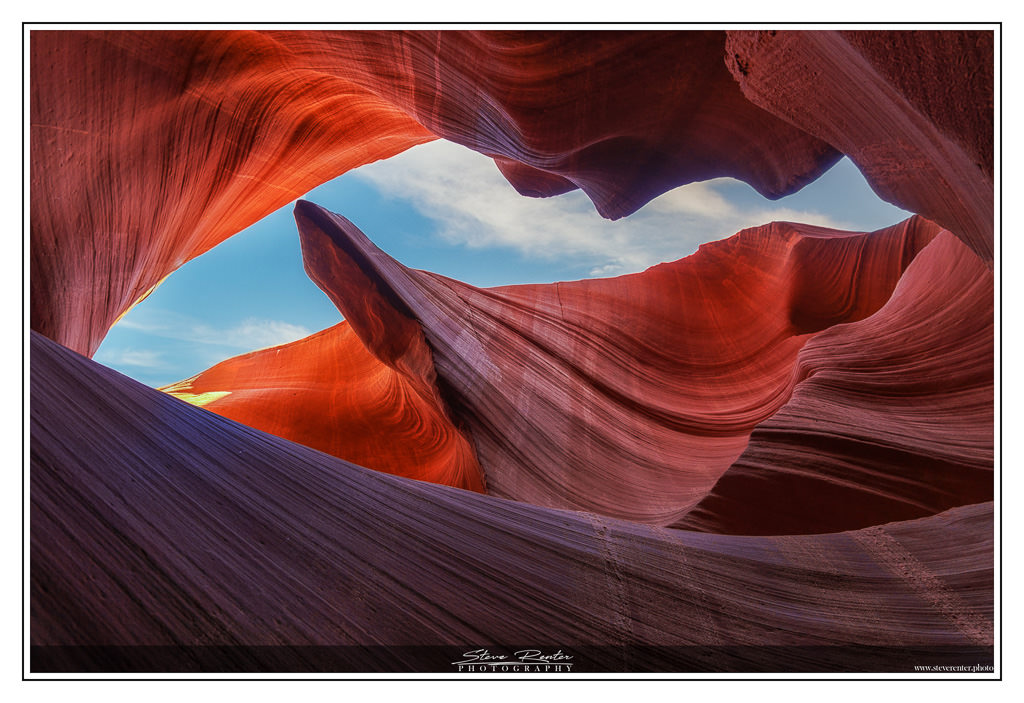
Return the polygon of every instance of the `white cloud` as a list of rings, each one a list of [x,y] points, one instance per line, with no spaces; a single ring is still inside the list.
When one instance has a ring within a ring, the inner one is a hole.
[[[719,193],[715,190],[715,186],[729,180],[723,178],[690,184],[686,186],[677,188],[662,195],[649,203],[647,207],[653,211],[670,215],[681,213],[711,219],[726,218],[735,215],[735,206],[731,204]]]
[[[592,268],[588,275],[595,277],[605,277],[618,275],[624,272],[624,266],[619,263],[611,263]]]
[[[613,222],[600,217],[587,197],[579,190],[548,199],[525,198],[516,192],[487,157],[450,142],[441,140],[413,148],[389,160],[359,168],[351,174],[372,184],[386,196],[409,201],[420,212],[437,223],[440,236],[451,243],[472,247],[508,247],[536,259],[563,260],[569,257],[590,268],[590,276],[607,276],[639,271],[657,263],[679,259],[695,251],[701,243],[727,237],[745,228],[785,220],[845,229],[853,228],[823,214],[778,207],[767,201],[755,208],[742,209],[717,191],[730,179],[717,179],[683,186],[661,196],[632,216]]]
[[[247,349],[257,349],[276,346],[298,340],[310,335],[313,331],[303,326],[276,320],[271,320],[255,318],[247,318],[237,325],[225,331],[211,331],[218,338],[223,337],[229,340],[231,345]],[[209,343],[216,343],[212,336]]]
[[[149,350],[138,350],[129,348],[121,349],[104,349],[96,355],[95,360],[108,366],[127,366],[145,368],[161,368],[165,366],[161,352]]]
[[[281,321],[250,317],[230,327],[218,328],[199,321],[187,315],[166,310],[140,307],[129,313],[118,323],[119,327],[169,339],[173,339],[203,345],[232,349],[245,352],[285,344],[309,336],[313,332],[304,326]]]

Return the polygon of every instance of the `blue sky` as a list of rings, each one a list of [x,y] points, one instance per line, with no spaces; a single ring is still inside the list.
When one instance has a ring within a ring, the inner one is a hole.
[[[415,147],[393,158],[359,168],[317,188],[303,197],[350,219],[382,249],[409,267],[434,271],[479,286],[545,282],[629,273],[691,254],[702,243],[728,237],[743,228],[781,219],[854,230],[874,230],[905,219],[910,214],[879,199],[847,158],[802,191],[779,201],[768,201],[740,181],[720,179],[687,185],[664,194],[630,217],[613,222],[601,218],[580,190],[550,199],[523,198],[504,180],[490,159],[458,145],[439,141]],[[128,313],[108,334],[94,359],[150,386],[161,386],[186,378],[232,356],[298,339],[341,321],[341,314],[304,273],[291,204],[275,212],[171,274],[152,295]]]

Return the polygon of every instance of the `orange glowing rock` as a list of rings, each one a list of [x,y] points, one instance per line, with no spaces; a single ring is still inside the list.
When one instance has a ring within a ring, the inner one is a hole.
[[[206,32],[32,31],[30,41],[32,60],[31,143],[31,327],[82,353],[92,356],[112,323],[170,272],[314,187],[351,168],[395,154],[434,137],[405,113],[346,78],[344,71],[326,72],[299,62],[285,46],[258,32]]]
[[[31,32],[32,329],[90,356],[118,317],[175,268],[316,186],[351,169],[440,136],[498,158],[501,169],[521,192],[545,196],[580,186],[607,217],[622,217],[676,185],[726,175],[744,179],[765,195],[779,197],[814,179],[840,157],[836,150],[747,101],[722,61],[725,32],[428,32],[38,31]]]
[[[369,353],[346,321],[299,341],[229,359],[196,376],[164,388],[165,392],[221,415],[372,469],[482,492],[485,486],[470,443],[445,415],[436,393],[424,393],[425,384],[416,384]]]
[[[598,671],[910,671],[919,664],[994,663],[993,288],[993,31],[747,32],[31,31],[31,186],[30,622],[32,671],[445,671],[469,642],[563,646]],[[238,357],[167,389],[195,408],[88,360],[113,322],[181,264],[336,175],[440,136],[488,155],[519,192],[540,197],[582,188],[605,217],[622,217],[677,184],[719,176],[739,177],[770,198],[794,191],[848,153],[880,195],[921,215],[874,233],[848,233],[774,222],[702,247],[695,255],[622,278],[482,289],[400,265],[341,217],[302,201],[295,208],[307,271],[343,312],[347,322],[291,344]]]
[[[490,493],[542,505],[580,509],[656,524],[672,524],[706,496],[717,479],[745,450],[751,431],[786,403],[797,379],[794,368],[798,352],[813,335],[834,325],[866,318],[884,304],[907,264],[941,229],[919,217],[869,235],[783,223],[747,230],[727,240],[703,246],[696,255],[634,275],[555,284],[479,289],[440,276],[407,269],[377,249],[349,221],[302,200],[295,209],[308,273],[345,315],[347,322],[294,343],[237,357],[163,390],[224,416],[367,467],[451,485],[483,490],[482,469]]]
[[[883,305],[913,256],[941,230],[920,217],[869,235],[783,223],[747,230],[730,239],[705,246],[694,256],[635,275],[556,284],[480,289],[436,275],[407,269],[374,247],[349,221],[304,201],[295,207],[308,272],[345,315],[346,323],[293,344],[237,357],[165,390],[177,394],[230,393],[204,404],[211,411],[372,468],[459,486],[482,487],[466,439],[474,444],[490,493],[536,504],[579,509],[656,524],[671,524],[694,506],[745,448],[751,431],[783,406],[793,387],[796,355],[812,334],[840,323],[863,319]],[[380,373],[404,391],[366,393]],[[411,398],[420,401],[415,412],[407,410]]]

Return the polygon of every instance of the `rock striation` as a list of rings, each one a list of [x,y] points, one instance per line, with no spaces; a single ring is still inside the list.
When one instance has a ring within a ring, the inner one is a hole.
[[[425,377],[404,374],[370,354],[347,321],[296,342],[250,353],[222,362],[202,373],[161,390],[226,417],[369,468],[480,492],[484,490],[483,477],[470,441],[449,419],[435,385]],[[427,354],[424,375],[434,376],[428,353],[420,341],[420,350]],[[402,333],[393,327],[389,333],[395,338]]]
[[[301,200],[295,212],[310,277],[330,296],[353,327],[379,335],[366,345],[386,358],[396,346],[387,318],[416,319],[422,328],[453,413],[470,433],[491,494],[542,505],[580,510],[656,524],[672,524],[700,499],[745,447],[750,431],[786,403],[792,386],[795,356],[810,335],[834,324],[861,319],[883,306],[913,255],[935,236],[939,228],[918,218],[874,234],[845,233],[783,222],[746,231],[728,240],[706,245],[694,256],[632,276],[482,290],[432,274],[410,270],[384,254],[347,220]]]
[[[919,662],[992,661],[992,503],[957,508],[929,518],[828,535],[738,537],[674,530],[536,506],[370,471],[196,408],[144,386],[32,332],[31,587],[32,668],[36,671],[456,671],[450,663],[468,649],[518,643],[574,655],[578,671],[892,671]]]
[[[547,196],[582,187],[605,217],[622,217],[677,185],[720,176],[739,177],[770,198],[789,194],[818,176],[844,153],[850,155],[882,196],[953,231],[987,261],[993,256],[992,31],[888,32],[455,32],[49,31],[31,32],[31,327],[81,353],[93,354],[111,324],[177,267],[330,178],[439,136],[495,157],[499,168],[522,194]]]
[[[993,91],[994,47],[993,32],[891,31],[775,32],[730,31],[726,46],[727,63],[746,96],[756,104],[829,143],[853,159],[877,193],[886,200],[931,219],[956,234],[991,267],[994,248],[993,151],[994,129]]]
[[[953,506],[993,499],[994,368],[993,277],[984,264],[948,232],[942,232],[911,263],[890,299],[879,312],[859,322],[833,327],[812,338],[799,354],[795,376],[799,380],[788,403],[754,430],[749,444],[704,501],[679,524],[688,528],[735,534],[790,534],[828,532],[869,526],[933,514]]]
[[[607,217],[622,217],[677,185],[720,176],[737,176],[772,198],[785,195],[818,176],[841,156],[833,148],[747,101],[722,61],[724,32],[399,32],[35,31],[31,32],[32,328],[83,353],[92,354],[114,321],[177,267],[318,185],[359,166],[440,136],[496,157],[503,172],[521,192],[546,196],[580,186]]]
[[[379,250],[348,220],[302,200],[295,212],[310,275],[338,306],[369,351],[363,358],[397,369],[397,360],[423,347],[422,369],[398,377],[428,378],[437,417],[452,417],[450,434],[475,447],[490,494],[545,506],[581,510],[634,521],[737,534],[798,534],[839,531],[929,515],[961,504],[992,500],[992,274],[950,234],[918,216],[876,233],[850,233],[778,222],[704,246],[693,256],[634,275],[554,284],[481,289],[403,266]],[[207,409],[348,460],[394,473],[463,487],[462,453],[450,458],[451,469],[437,472],[430,440],[415,454],[419,416],[402,417],[404,394],[361,399],[348,394],[374,376],[360,366],[343,378],[320,371],[346,361],[334,342],[344,325],[292,344],[239,357],[166,390],[190,394],[226,391],[230,394],[204,404]],[[395,457],[386,449],[397,426],[410,436],[408,451]],[[353,423],[353,412],[377,412],[400,422]],[[304,375],[302,399],[280,403],[299,374]],[[931,286],[935,279],[950,281],[958,292],[953,298]],[[350,450],[343,440],[354,432],[371,450]]]
[[[31,182],[30,625],[32,671],[444,671],[472,647],[572,648],[579,671],[911,671],[914,665],[993,663],[994,250],[993,31],[436,32],[432,31],[30,31]],[[483,289],[400,265],[341,216],[300,200],[294,210],[307,271],[344,314],[345,322],[298,342],[233,358],[160,393],[88,360],[112,324],[177,267],[332,177],[437,137],[486,153],[520,194],[547,197],[580,187],[605,217],[622,218],[676,185],[721,176],[739,177],[770,198],[794,192],[848,154],[880,196],[918,215],[873,233],[840,232],[794,223],[771,223],[704,246],[690,257],[620,278]]]
[[[403,266],[379,250],[348,220],[301,200],[295,214],[309,275],[332,298],[347,322],[296,343],[237,357],[165,390],[230,418],[372,468],[467,488],[466,474],[479,474],[458,425],[476,449],[490,493],[535,504],[575,509],[657,524],[671,524],[696,504],[746,446],[751,430],[785,404],[794,385],[796,354],[812,335],[835,324],[863,319],[883,306],[910,260],[941,230],[919,217],[875,233],[852,233],[778,222],[702,247],[696,255],[637,274],[608,279],[483,289]],[[378,373],[412,382],[434,413],[405,411],[411,393],[387,391],[363,395],[365,387],[379,388]],[[452,418],[441,435],[459,438],[460,452],[444,451],[446,470],[436,468],[435,443],[422,417]],[[396,431],[408,436],[399,455],[389,451]]]

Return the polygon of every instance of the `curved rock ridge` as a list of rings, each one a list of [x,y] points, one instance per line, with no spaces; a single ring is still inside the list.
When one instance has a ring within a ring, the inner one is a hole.
[[[680,522],[681,527],[733,534],[783,534],[831,532],[920,517],[965,504],[993,499],[994,384],[993,276],[983,263],[949,232],[942,232],[911,262],[889,301],[877,313],[859,322],[836,326],[813,337],[800,352],[797,365],[798,382],[788,403],[753,431],[748,447],[717,483],[711,494]]]
[[[916,665],[993,663],[993,330],[994,31],[441,31],[46,31],[30,30],[30,625],[31,671],[440,671],[474,647],[565,649],[580,671],[912,671]],[[622,217],[678,184],[720,176],[740,177],[768,198],[795,192],[846,153],[882,197],[920,215],[874,233],[841,232],[786,222],[751,228],[678,261],[619,278],[483,289],[400,265],[342,217],[300,200],[294,209],[307,272],[341,309],[346,322],[294,343],[230,359],[161,393],[88,360],[112,324],[180,265],[332,177],[439,137],[482,152],[523,195],[551,196],[580,187],[606,218]]]
[[[829,143],[854,161],[877,193],[886,200],[933,220],[958,236],[992,268],[994,246],[993,127],[994,32],[990,30],[962,31],[730,31],[726,46],[727,63],[747,99]]]
[[[440,136],[498,158],[500,169],[521,192],[547,196],[581,186],[607,217],[621,217],[677,185],[719,176],[737,176],[772,198],[784,195],[814,179],[840,157],[834,149],[747,101],[723,64],[724,32],[468,32],[40,31],[31,31],[31,328],[91,356],[114,321],[180,265],[318,185],[349,170]]]
[[[697,503],[746,446],[750,431],[785,404],[794,384],[797,353],[811,335],[833,325],[865,318],[884,305],[908,263],[941,229],[918,217],[869,235],[775,222],[702,247],[691,257],[619,278],[481,289],[434,274],[408,269],[381,252],[348,220],[302,200],[295,209],[308,275],[328,294],[368,348],[385,363],[400,365],[407,334],[392,332],[413,320],[422,327],[447,405],[472,438],[490,493],[539,505],[582,510],[654,524],[671,524]],[[271,431],[253,409],[254,426]]]
[[[31,333],[31,666],[67,670],[307,671],[452,670],[450,662],[468,647],[528,643],[533,647],[560,647],[576,660],[576,671],[756,671],[883,670],[908,665],[907,657],[974,656],[992,661],[993,504],[965,506],[933,517],[844,533],[797,537],[735,537],[671,530],[519,503],[367,470],[203,411],[158,392]],[[400,645],[451,645],[453,652],[426,649],[427,663]],[[673,645],[677,648],[630,649],[636,644]],[[342,646],[309,651],[298,645]]]
[[[369,353],[347,321],[295,342],[234,357],[195,376],[160,390],[224,416],[368,468],[481,492],[484,488],[483,477],[468,439],[450,422],[430,379],[402,374]],[[400,337],[400,330],[391,328],[392,339]],[[418,349],[430,355],[422,341]],[[423,338],[417,327],[411,330]]]
[[[496,158],[503,175],[523,194],[554,195],[579,186],[603,216],[614,219],[631,214],[652,199],[681,184],[727,175],[747,182],[765,197],[777,198],[799,189],[833,165],[841,155],[824,143],[747,101],[723,63],[726,34],[720,31],[557,31],[267,32],[310,65],[342,67],[353,80],[395,104],[436,135]]]
[[[354,167],[393,155],[435,137],[394,105],[373,95],[338,72],[332,74],[304,64],[275,40],[257,32],[103,31],[31,31],[31,328],[91,356],[114,321],[179,266],[327,180]]]
[[[582,187],[605,217],[621,217],[677,185],[720,176],[739,177],[770,198],[794,192],[848,153],[883,197],[946,226],[990,262],[993,245],[993,31],[892,32],[585,32],[31,31],[31,327],[86,354],[93,354],[111,325],[177,267],[321,183],[359,166],[440,136],[492,156],[509,181],[524,195],[551,195]]]

